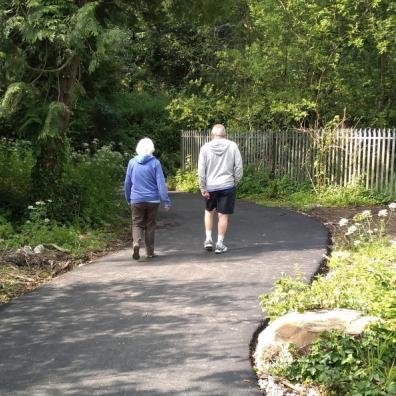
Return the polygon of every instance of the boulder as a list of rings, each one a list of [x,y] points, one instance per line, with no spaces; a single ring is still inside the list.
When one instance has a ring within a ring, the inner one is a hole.
[[[254,355],[256,366],[259,370],[265,371],[269,359],[283,350],[287,344],[294,344],[299,347],[303,347],[312,343],[323,331],[338,330],[343,331],[351,335],[358,335],[362,334],[369,323],[379,320],[379,318],[370,316],[364,316],[358,311],[346,309],[337,309],[333,310],[308,311],[301,313],[292,312],[277,319],[261,332],[259,336],[257,346]]]

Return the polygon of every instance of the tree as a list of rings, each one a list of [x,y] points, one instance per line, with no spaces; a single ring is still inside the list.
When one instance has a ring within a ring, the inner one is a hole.
[[[101,63],[112,57],[127,42],[128,31],[142,14],[149,14],[161,1],[144,1],[134,2],[133,7],[126,1],[107,2],[82,0],[66,1],[34,0],[16,0],[8,1],[0,0],[0,13],[1,33],[0,50],[3,69],[1,81],[5,90],[2,101],[2,114],[4,118],[19,117],[13,123],[21,133],[27,133],[36,140],[37,161],[34,173],[36,193],[41,196],[46,189],[49,196],[55,194],[57,184],[60,179],[67,149],[70,119],[79,99],[85,92],[85,83]]]

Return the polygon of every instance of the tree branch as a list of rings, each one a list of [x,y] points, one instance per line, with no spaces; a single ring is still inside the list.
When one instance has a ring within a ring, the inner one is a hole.
[[[31,66],[27,64],[28,69],[40,73],[56,73],[61,71],[67,67],[73,59],[75,56],[75,54],[72,54],[66,61],[64,64],[59,67],[54,69],[36,68]]]

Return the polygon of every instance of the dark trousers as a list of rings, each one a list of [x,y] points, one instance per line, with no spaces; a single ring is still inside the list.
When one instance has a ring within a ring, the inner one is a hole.
[[[145,242],[147,255],[154,255],[154,240],[156,224],[156,220],[159,204],[157,203],[138,203],[136,204],[132,204],[132,231],[133,243],[134,245],[138,244],[140,245],[143,238],[143,233],[145,236]]]

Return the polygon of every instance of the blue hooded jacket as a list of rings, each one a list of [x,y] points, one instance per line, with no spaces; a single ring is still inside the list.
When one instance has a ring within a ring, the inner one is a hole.
[[[165,207],[170,207],[170,202],[164,176],[160,162],[156,157],[149,155],[138,156],[138,155],[129,161],[124,184],[124,189],[125,197],[128,203],[129,204],[147,202],[163,201]]]

